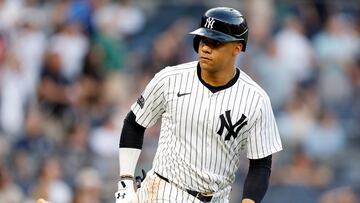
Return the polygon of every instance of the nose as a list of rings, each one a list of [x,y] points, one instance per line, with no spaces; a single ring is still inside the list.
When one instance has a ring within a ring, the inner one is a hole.
[[[212,50],[210,46],[205,43],[201,40],[200,39],[199,47],[199,51],[200,51],[204,53],[211,53],[211,49]]]

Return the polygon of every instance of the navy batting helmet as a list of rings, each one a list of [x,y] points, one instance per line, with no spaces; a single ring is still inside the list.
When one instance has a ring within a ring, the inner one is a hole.
[[[198,52],[199,40],[199,36],[203,36],[208,38],[222,42],[240,41],[243,45],[242,51],[245,51],[248,37],[248,27],[246,21],[244,17],[240,12],[235,9],[226,7],[218,7],[207,10],[201,19],[200,27],[194,31],[190,32],[189,34],[195,35],[193,42],[193,46],[196,52]]]

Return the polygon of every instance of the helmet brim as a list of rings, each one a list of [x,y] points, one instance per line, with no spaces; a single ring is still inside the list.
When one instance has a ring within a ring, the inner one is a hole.
[[[218,31],[201,27],[189,33],[189,34],[194,35],[202,36],[215,40],[222,42],[238,41],[240,40],[234,37],[223,33]]]

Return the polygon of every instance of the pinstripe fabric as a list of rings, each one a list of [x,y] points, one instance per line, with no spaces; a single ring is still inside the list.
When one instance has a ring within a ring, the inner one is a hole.
[[[151,171],[149,171],[146,178],[142,184],[141,188],[137,190],[137,194],[139,198],[139,202],[144,203],[201,203],[201,201],[196,198],[188,193],[183,189],[179,186],[172,183],[167,182],[161,179]],[[229,194],[231,190],[231,187],[227,187],[226,189],[218,192],[219,193],[214,194],[211,202],[216,203],[229,203],[228,199],[226,198]]]
[[[147,86],[142,94],[145,102],[142,108],[137,102],[131,107],[136,116],[136,122],[145,127],[151,127],[160,117],[162,122],[158,148],[153,163],[153,170],[167,178],[173,183],[186,189],[204,192],[214,192],[225,189],[234,182],[236,172],[240,163],[240,154],[245,152],[248,158],[257,159],[265,157],[282,149],[281,142],[269,99],[263,89],[244,73],[240,71],[240,75],[231,86],[216,92],[210,91],[201,81],[197,72],[197,61],[176,66],[168,67],[157,73]]]
[[[189,202],[200,203],[202,202],[189,194],[184,190],[178,187],[159,178],[156,174],[148,174],[146,178],[142,184],[142,187],[137,191],[139,198],[139,202],[144,203],[159,203],[182,202],[184,203]]]

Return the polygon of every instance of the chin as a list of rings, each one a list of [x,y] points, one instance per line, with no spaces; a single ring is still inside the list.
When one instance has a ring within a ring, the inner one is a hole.
[[[213,64],[205,63],[207,62],[203,63],[200,62],[200,66],[201,70],[210,74],[213,74],[218,72],[219,71]]]
[[[201,69],[208,70],[212,69],[212,65],[210,64],[206,61],[201,61],[200,59],[200,65]]]

